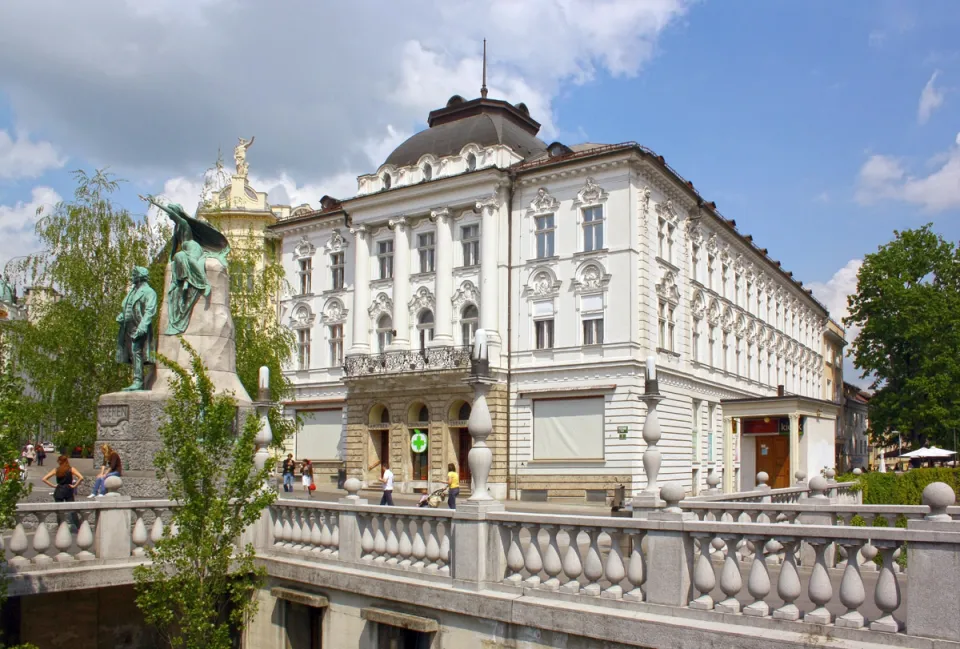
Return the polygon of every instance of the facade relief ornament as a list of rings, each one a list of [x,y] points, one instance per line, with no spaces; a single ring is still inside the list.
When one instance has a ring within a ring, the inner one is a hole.
[[[649,209],[652,190],[646,186],[641,189],[639,198],[641,219],[645,222],[649,214]]]
[[[717,254],[719,250],[719,242],[718,237],[716,233],[710,233],[707,238],[705,246],[708,251],[712,254]],[[707,236],[707,233],[704,234]]]
[[[588,177],[584,186],[578,193],[575,201],[575,205],[585,205],[598,204],[607,201],[608,193],[599,186],[592,177]]]
[[[603,290],[608,286],[611,276],[610,274],[606,273],[603,267],[599,262],[593,261],[588,261],[582,267],[573,283],[575,289],[579,292]]]
[[[441,208],[436,210],[431,211],[430,216],[430,220],[435,223],[448,223],[451,218],[451,214],[448,208]]]
[[[672,200],[668,199],[668,200],[659,202],[656,204],[655,209],[659,217],[671,222],[676,223],[679,219],[679,215],[675,208]]]
[[[323,310],[323,314],[322,319],[325,324],[340,324],[346,321],[348,313],[341,300],[334,298],[327,302]]]
[[[523,288],[522,297],[528,298],[533,297],[548,297],[557,295],[562,282],[555,277],[550,269],[542,268],[533,271],[527,285]]]
[[[294,329],[303,329],[311,327],[315,319],[315,317],[307,303],[301,303],[292,309],[292,314],[290,322],[290,327]]]
[[[704,317],[706,310],[706,302],[705,295],[702,291],[698,292],[693,301],[691,307],[691,311],[694,318],[701,319]]]
[[[733,310],[729,307],[725,307],[723,314],[723,321],[722,326],[723,330],[728,332],[732,330],[734,325],[734,315]]]
[[[365,224],[361,224],[354,227],[349,230],[352,235],[359,240],[365,240],[369,232],[368,228]]]
[[[304,234],[301,238],[294,250],[296,257],[300,259],[311,257],[315,254],[316,248],[308,239]]]
[[[389,228],[398,231],[403,232],[409,225],[407,218],[403,217],[388,220],[388,224]]]
[[[340,252],[349,246],[349,242],[345,240],[341,233],[339,228],[334,228],[328,241],[325,247],[327,252],[330,253]]]
[[[555,212],[559,207],[560,201],[549,194],[545,188],[542,187],[537,190],[537,195],[530,204],[528,211],[528,215],[532,215]],[[478,210],[480,203],[478,202]]]
[[[483,214],[491,214],[499,208],[500,204],[499,196],[493,195],[492,196],[478,200],[475,204],[475,212]]]
[[[408,303],[408,308],[411,315],[415,317],[424,310],[428,310],[433,311],[435,307],[435,297],[427,287],[421,286],[414,294]]]
[[[371,305],[368,309],[369,317],[375,320],[382,314],[393,315],[393,303],[390,297],[381,292],[377,296]]]
[[[718,301],[715,298],[711,301],[708,313],[708,321],[712,326],[716,326],[720,323],[721,317],[721,311],[720,306]]]
[[[452,304],[455,312],[455,317],[459,319],[459,315],[463,308],[468,304],[472,304],[479,307],[480,292],[477,286],[471,280],[465,280],[454,294],[451,299]]]
[[[656,286],[656,290],[659,296],[677,305],[680,300],[680,292],[676,284],[675,272],[671,270],[664,273],[664,275],[660,283]]]
[[[736,320],[736,334],[741,337],[745,335],[746,331],[747,323],[745,317],[741,314]]]

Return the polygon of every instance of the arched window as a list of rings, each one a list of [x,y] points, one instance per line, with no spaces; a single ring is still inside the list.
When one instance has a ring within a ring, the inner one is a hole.
[[[465,307],[461,314],[462,345],[472,345],[475,333],[478,327],[479,316],[477,306],[470,304]]]
[[[389,412],[387,408],[383,407],[380,414],[380,424],[389,424],[390,422]]]
[[[417,422],[429,422],[429,410],[427,406],[423,405],[419,410],[417,418]]]
[[[464,402],[461,406],[459,410],[457,419],[464,421],[469,420],[472,408],[468,402]]]
[[[426,163],[423,168],[423,176],[424,180],[428,181],[432,180],[433,175],[433,171],[432,166],[428,163]]]
[[[384,173],[382,179],[383,185],[383,189],[387,190],[391,188],[392,184],[392,176],[388,173]]]
[[[433,312],[427,309],[421,312],[418,318],[417,327],[419,334],[420,347],[421,351],[425,349],[428,342],[432,341],[434,337],[434,317]]]
[[[379,319],[377,323],[377,329],[378,351],[382,353],[386,350],[386,348],[392,341],[392,319],[390,315],[384,314]]]
[[[477,161],[475,154],[469,153],[466,157],[466,167],[468,171],[473,171],[476,169]]]

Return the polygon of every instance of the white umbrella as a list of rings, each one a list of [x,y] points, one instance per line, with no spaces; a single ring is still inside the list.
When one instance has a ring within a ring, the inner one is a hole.
[[[879,465],[878,472],[882,473],[886,473],[887,469],[885,461],[885,453],[881,451],[879,461]]]
[[[934,446],[932,447],[923,447],[914,451],[902,454],[901,457],[907,458],[928,459],[937,459],[944,458],[956,455],[956,452],[943,449]]]

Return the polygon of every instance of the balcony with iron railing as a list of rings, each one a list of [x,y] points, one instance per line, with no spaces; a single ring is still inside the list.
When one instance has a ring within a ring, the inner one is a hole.
[[[344,379],[354,379],[373,376],[438,371],[471,371],[471,348],[467,346],[441,346],[414,350],[400,350],[371,354],[364,354],[347,356],[344,365]]]

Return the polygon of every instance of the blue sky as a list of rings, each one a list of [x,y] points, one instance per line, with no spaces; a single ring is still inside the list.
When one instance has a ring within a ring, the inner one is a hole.
[[[221,147],[228,158],[237,136],[258,136],[248,155],[255,186],[270,192],[273,202],[316,203],[324,193],[345,197],[355,186],[355,175],[372,171],[401,140],[423,127],[426,114],[453,94],[477,94],[481,38],[489,39],[491,95],[528,103],[547,141],[639,142],[655,150],[800,279],[810,285],[839,319],[859,260],[900,230],[929,222],[951,241],[960,238],[960,120],[956,119],[960,81],[960,3],[946,0],[904,1],[535,0],[458,3],[424,0],[388,6],[371,0],[325,6],[304,0],[289,0],[281,11],[254,0],[106,0],[79,8],[74,2],[28,3],[8,3],[0,30],[0,263],[32,249],[33,211],[71,192],[70,169],[106,166],[129,181],[118,199],[138,212],[137,192],[159,193],[186,204],[196,200],[203,172]]]

